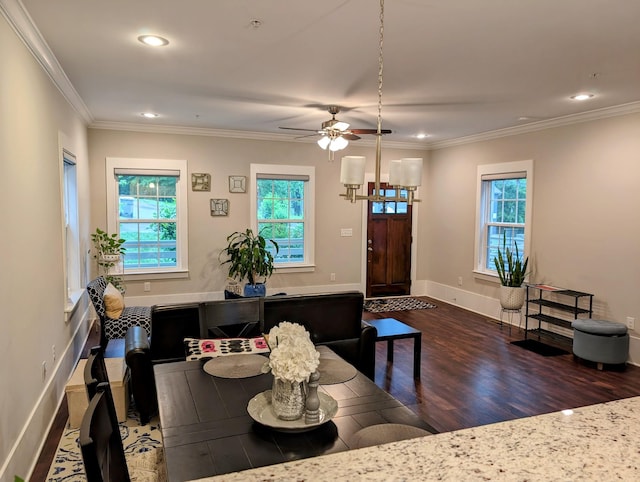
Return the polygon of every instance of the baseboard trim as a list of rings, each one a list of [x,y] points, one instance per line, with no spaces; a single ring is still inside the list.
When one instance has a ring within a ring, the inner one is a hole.
[[[414,288],[420,289],[421,295],[425,296],[448,303],[495,320],[499,320],[501,307],[498,299],[493,298],[463,290],[457,287],[447,285],[427,280],[422,280],[418,282],[414,282]],[[628,364],[636,366],[640,366],[640,336],[635,333],[629,332],[630,340]],[[559,329],[558,332],[565,335],[570,334],[568,330]],[[525,313],[523,309],[522,315],[524,320]],[[549,327],[553,332],[553,327]]]
[[[92,325],[91,312],[87,303],[81,313],[76,312],[73,317],[68,323],[75,323],[73,334],[59,357],[50,377],[37,400],[27,420],[10,451],[5,463],[0,470],[0,480],[13,480],[15,475],[19,475],[27,481],[31,478],[39,456],[43,448],[65,394],[65,387],[80,357]]]

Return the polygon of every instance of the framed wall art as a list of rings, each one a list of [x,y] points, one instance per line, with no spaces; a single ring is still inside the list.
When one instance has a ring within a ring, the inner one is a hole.
[[[192,183],[192,191],[210,191],[211,187],[211,175],[207,173],[192,173],[191,177]]]
[[[229,176],[229,192],[234,193],[246,193],[246,176]]]
[[[211,216],[227,216],[229,211],[229,201],[226,199],[211,199],[210,204]]]

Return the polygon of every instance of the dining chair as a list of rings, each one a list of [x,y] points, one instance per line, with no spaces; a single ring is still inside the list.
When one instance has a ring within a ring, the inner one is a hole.
[[[108,375],[104,358],[104,349],[99,345],[97,346],[91,347],[84,369],[84,382],[86,386],[89,400],[91,400],[96,393],[97,385],[104,382],[109,383]]]
[[[90,482],[130,482],[130,478],[122,442],[117,423],[116,413],[110,388],[108,383],[103,382],[96,385],[94,395],[91,399],[80,426],[79,443],[85,468],[86,480]]]
[[[116,319],[110,318],[107,314],[107,310],[104,299],[105,291],[107,287],[107,281],[103,276],[99,276],[87,284],[87,292],[98,317],[100,321],[100,345],[106,349],[109,340],[124,339],[128,328],[138,325],[143,327],[150,334],[151,306],[125,306],[120,316]]]
[[[254,336],[257,334],[263,318],[263,298],[259,297],[247,297],[241,299],[209,301],[201,305],[201,316],[202,338],[232,338],[236,337],[240,338]]]

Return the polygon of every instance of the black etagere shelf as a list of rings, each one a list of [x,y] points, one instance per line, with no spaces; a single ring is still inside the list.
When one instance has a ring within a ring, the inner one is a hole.
[[[571,338],[559,334],[542,328],[542,322],[568,329],[572,329],[571,322],[585,314],[587,318],[591,318],[593,311],[593,294],[569,289],[560,288],[548,285],[528,284],[526,288],[525,340],[529,333],[536,333],[540,335],[547,335],[559,341],[571,343]],[[567,312],[571,318],[563,318],[550,314],[551,310]],[[539,321],[537,329],[529,330],[528,319]]]

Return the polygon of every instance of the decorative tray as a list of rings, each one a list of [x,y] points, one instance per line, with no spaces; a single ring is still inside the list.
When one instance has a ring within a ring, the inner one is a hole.
[[[271,390],[266,390],[253,397],[249,402],[247,408],[249,414],[256,422],[282,432],[299,432],[310,431],[321,425],[330,421],[336,415],[338,408],[337,401],[327,394],[320,392],[318,394],[320,401],[320,411],[319,422],[311,424],[306,424],[304,414],[299,420],[289,421],[281,420],[274,414],[271,402]]]

